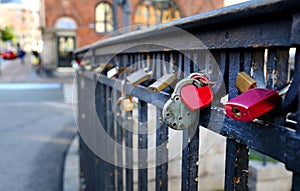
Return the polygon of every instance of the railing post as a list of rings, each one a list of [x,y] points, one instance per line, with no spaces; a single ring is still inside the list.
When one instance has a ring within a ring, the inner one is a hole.
[[[148,127],[147,129],[148,115],[148,108],[147,103],[140,100],[138,102],[138,123],[139,123],[138,127],[139,131],[138,136],[138,150],[139,148],[138,157],[138,168],[139,166],[138,173],[138,190],[141,191],[147,191],[148,189],[148,183],[147,156],[148,156],[147,151],[148,146],[147,133]]]

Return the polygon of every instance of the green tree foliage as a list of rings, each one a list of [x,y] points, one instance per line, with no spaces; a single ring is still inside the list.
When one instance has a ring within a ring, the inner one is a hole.
[[[15,36],[14,32],[12,28],[8,26],[4,27],[6,28],[0,30],[1,34],[1,37],[2,41],[12,41],[15,37]]]

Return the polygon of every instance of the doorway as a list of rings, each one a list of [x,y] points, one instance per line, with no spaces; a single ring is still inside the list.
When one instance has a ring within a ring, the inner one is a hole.
[[[76,41],[75,36],[57,36],[57,42],[58,58],[58,67],[71,67],[71,62],[73,58],[73,51],[75,50],[76,46]]]

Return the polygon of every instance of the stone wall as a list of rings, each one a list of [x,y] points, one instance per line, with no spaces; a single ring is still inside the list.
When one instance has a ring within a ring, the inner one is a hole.
[[[291,190],[292,180],[292,172],[286,170],[284,164],[280,163],[275,163],[269,162],[264,165],[259,161],[250,161],[249,166],[249,181],[248,179],[249,187],[249,191],[289,191]]]

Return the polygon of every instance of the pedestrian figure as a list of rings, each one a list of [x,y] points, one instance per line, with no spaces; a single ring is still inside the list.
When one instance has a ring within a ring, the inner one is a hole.
[[[33,65],[36,69],[36,73],[39,74],[41,74],[42,69],[41,58],[40,54],[36,51],[32,51],[33,57]]]
[[[17,47],[18,57],[20,58],[21,64],[25,64],[24,59],[25,55],[25,51],[21,48],[19,43],[18,42]]]

